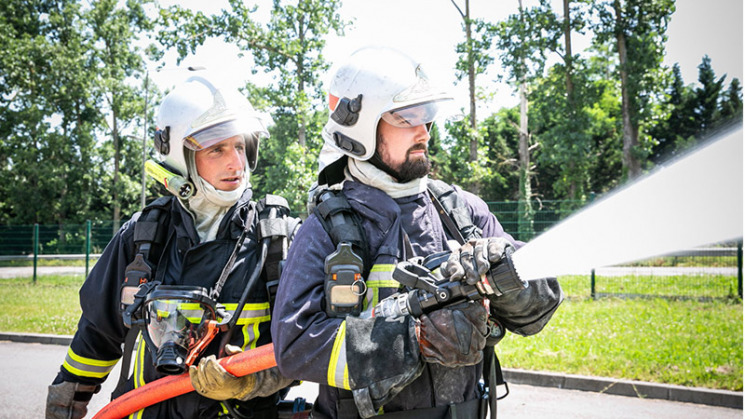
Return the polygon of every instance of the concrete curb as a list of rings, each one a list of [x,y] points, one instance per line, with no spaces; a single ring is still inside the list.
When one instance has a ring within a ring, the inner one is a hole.
[[[739,409],[743,409],[743,392],[691,387],[618,379],[545,372],[538,372],[504,368],[503,371],[505,380],[509,383],[594,392],[614,395],[700,404]]]
[[[44,334],[24,333],[4,332],[0,332],[0,341],[3,340],[24,343],[36,343],[45,344],[68,345],[72,342],[73,335],[58,335]]]
[[[683,402],[739,409],[743,409],[743,392],[707,389],[609,378],[576,375],[547,372],[541,372],[503,368],[504,378],[508,383],[535,386],[594,392],[622,396]],[[31,343],[69,345],[73,336],[69,335],[60,335],[0,332],[0,340],[24,343]]]

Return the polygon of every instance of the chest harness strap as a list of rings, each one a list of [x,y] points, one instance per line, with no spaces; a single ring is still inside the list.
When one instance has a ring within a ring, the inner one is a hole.
[[[134,302],[134,297],[141,285],[151,281],[158,262],[164,249],[168,231],[170,205],[172,201],[170,197],[160,197],[144,208],[141,215],[134,225],[134,242],[136,246],[136,253],[134,259],[125,269],[125,277],[120,290],[120,308],[122,312]],[[127,331],[125,339],[121,364],[120,376],[116,388],[112,394],[114,398],[126,392],[126,384],[128,380],[132,354],[138,333],[134,328]]]

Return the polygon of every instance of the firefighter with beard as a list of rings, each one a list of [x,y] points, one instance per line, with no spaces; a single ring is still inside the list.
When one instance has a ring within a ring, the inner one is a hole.
[[[311,194],[312,213],[296,234],[303,246],[291,249],[279,286],[272,327],[276,358],[282,374],[321,384],[311,417],[321,419],[354,419],[379,415],[384,418],[473,418],[486,416],[481,379],[487,341],[495,324],[521,336],[541,332],[562,300],[562,292],[555,277],[525,283],[515,275],[491,275],[506,253],[523,245],[508,235],[482,199],[460,188],[427,178],[430,168],[427,146],[433,121],[442,116],[454,98],[431,83],[419,62],[391,48],[366,47],[357,51],[334,72],[329,89],[330,118],[324,128],[318,184]],[[391,319],[372,316],[370,312],[379,302],[405,289],[392,276],[396,263],[448,251],[452,252],[439,270],[451,281],[480,285],[484,299],[447,306],[417,317],[409,315]],[[458,202],[447,218],[440,215],[437,196]],[[350,213],[349,222],[332,221]]]

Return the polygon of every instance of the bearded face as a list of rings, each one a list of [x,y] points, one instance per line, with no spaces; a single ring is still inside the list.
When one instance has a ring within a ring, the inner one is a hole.
[[[392,175],[402,184],[425,176],[429,173],[431,166],[427,150],[427,143],[429,139],[429,133],[425,125],[403,128],[395,127],[382,121],[378,130],[376,151],[385,170]]]

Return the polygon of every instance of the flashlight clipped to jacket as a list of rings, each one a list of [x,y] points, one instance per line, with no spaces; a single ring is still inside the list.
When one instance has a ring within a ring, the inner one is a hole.
[[[182,199],[188,199],[194,194],[195,190],[193,183],[184,178],[184,177],[170,171],[160,164],[152,160],[148,160],[145,164],[146,173],[165,186],[168,191]]]

